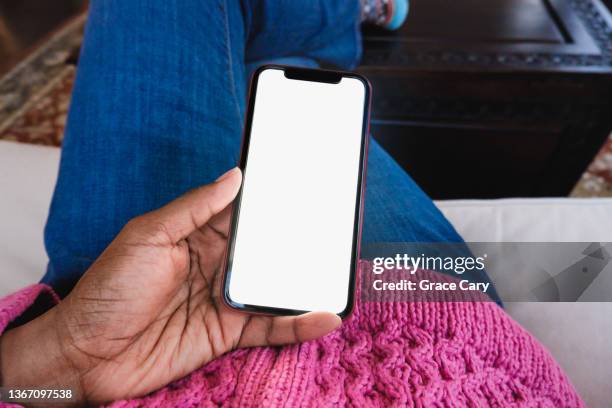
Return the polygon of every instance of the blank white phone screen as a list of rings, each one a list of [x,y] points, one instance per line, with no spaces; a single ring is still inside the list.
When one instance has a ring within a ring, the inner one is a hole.
[[[347,307],[356,211],[366,89],[363,81],[344,76],[338,84],[287,79],[281,69],[268,68],[259,74],[240,209],[236,230],[228,296],[235,303],[307,311],[326,311],[340,313]]]

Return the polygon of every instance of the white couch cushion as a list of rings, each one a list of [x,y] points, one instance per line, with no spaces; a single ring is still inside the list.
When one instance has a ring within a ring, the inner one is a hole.
[[[0,296],[3,296],[27,285],[37,282],[42,276],[46,267],[47,259],[43,242],[43,231],[54,186],[57,175],[60,150],[56,148],[30,145],[4,141],[0,141],[0,266]]]
[[[440,201],[436,203],[441,210],[465,239],[470,242],[612,242],[612,198],[536,198],[526,199],[477,200],[458,200]]]

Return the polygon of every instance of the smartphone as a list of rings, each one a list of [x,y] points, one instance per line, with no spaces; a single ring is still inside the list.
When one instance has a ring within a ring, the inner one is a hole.
[[[234,202],[223,281],[223,295],[225,303],[233,308],[248,312],[278,315],[294,315],[312,311],[331,311],[344,318],[352,312],[361,230],[361,219],[369,132],[370,86],[364,77],[352,73],[267,65],[258,69],[252,76],[240,164],[243,174],[242,186]]]

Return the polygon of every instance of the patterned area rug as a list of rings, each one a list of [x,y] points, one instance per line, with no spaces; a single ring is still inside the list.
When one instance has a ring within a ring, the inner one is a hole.
[[[572,197],[612,197],[612,134],[606,143],[583,175],[571,194]]]
[[[70,22],[52,35],[45,43],[0,80],[0,139],[54,146],[61,146],[64,128],[75,72],[73,61],[82,41],[83,30],[86,17],[84,13]]]
[[[74,81],[76,69],[70,62],[72,56],[76,54],[81,43],[83,28],[86,15],[82,15],[53,35],[45,45],[0,80],[0,139],[29,143],[56,146],[61,145],[72,88]],[[571,197],[612,197],[612,134],[571,193]]]

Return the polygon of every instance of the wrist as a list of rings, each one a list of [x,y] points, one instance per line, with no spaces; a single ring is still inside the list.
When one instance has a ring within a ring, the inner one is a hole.
[[[24,388],[71,389],[77,400],[82,396],[80,374],[74,367],[63,351],[63,346],[60,342],[56,325],[56,316],[57,310],[56,306],[43,315],[23,325],[4,333],[0,338],[0,372],[3,387],[12,388]]]

